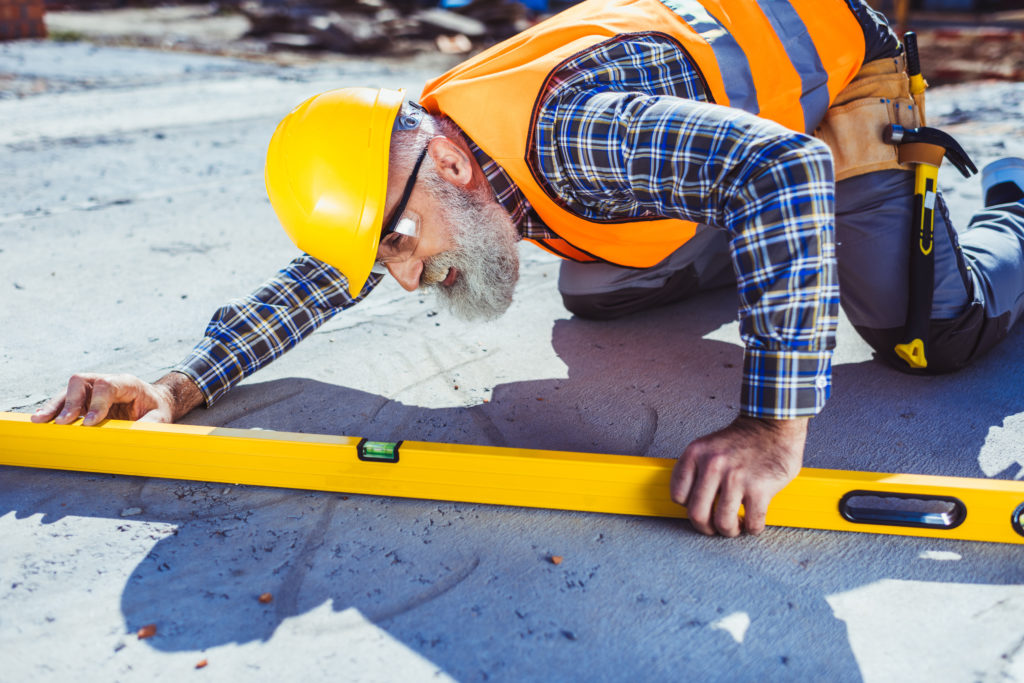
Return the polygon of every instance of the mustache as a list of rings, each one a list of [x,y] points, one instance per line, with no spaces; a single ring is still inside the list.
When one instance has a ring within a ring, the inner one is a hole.
[[[450,269],[455,266],[455,262],[459,259],[451,253],[442,253],[424,261],[423,270],[421,274],[420,283],[422,287],[436,287],[447,278]]]

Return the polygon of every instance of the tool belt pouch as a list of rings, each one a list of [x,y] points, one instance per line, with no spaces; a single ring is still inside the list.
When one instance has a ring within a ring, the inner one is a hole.
[[[875,171],[890,169],[909,170],[909,166],[900,164],[896,145],[886,144],[882,139],[883,131],[888,124],[898,124],[906,128],[915,128],[920,125],[904,67],[904,60],[901,56],[872,61],[864,65],[850,84],[839,93],[814,135],[830,146],[834,160],[835,177],[837,181]]]

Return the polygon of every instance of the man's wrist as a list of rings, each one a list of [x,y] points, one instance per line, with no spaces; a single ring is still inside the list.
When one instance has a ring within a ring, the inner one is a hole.
[[[187,357],[172,367],[170,371],[183,374],[197,386],[202,394],[205,405],[210,407],[233,386],[248,374],[258,369],[259,365],[249,367],[248,372],[243,366],[244,358],[231,347],[217,339],[205,336],[193,349]]]
[[[205,399],[197,384],[188,375],[175,371],[171,371],[154,382],[155,386],[163,388],[167,393],[170,402],[172,414],[171,419],[176,422],[187,414],[193,409],[204,403]]]
[[[757,416],[752,416],[741,413],[735,419],[733,424],[739,428],[754,431],[761,431],[765,430],[784,436],[791,436],[806,434],[810,418],[809,416],[805,416],[793,418],[773,418]]]

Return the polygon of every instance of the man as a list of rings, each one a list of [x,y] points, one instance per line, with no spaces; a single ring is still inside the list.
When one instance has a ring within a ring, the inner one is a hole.
[[[851,321],[883,358],[902,363],[894,352],[909,313],[908,270],[914,175],[880,137],[889,122],[915,128],[921,121],[906,84],[899,43],[881,18],[859,0],[589,0],[465,62],[427,85],[421,107],[403,103],[400,92],[355,87],[326,93],[303,103],[283,120],[271,141],[267,163],[267,191],[285,230],[306,253],[251,296],[220,309],[192,354],[153,385],[128,376],[79,375],[33,419],[95,424],[107,416],[172,422],[202,403],[211,404],[238,381],[290,348],[335,313],[362,300],[388,271],[407,291],[430,286],[462,317],[492,319],[508,308],[518,274],[516,241],[524,237],[564,258],[559,285],[566,306],[580,317],[609,318],[666,304],[735,279],[745,355],[740,413],[731,424],[688,445],[675,466],[671,494],[703,534],[760,533],[770,499],[795,476],[801,465],[808,420],[823,408],[832,384],[830,362],[840,299]],[[985,171],[986,207],[959,240],[936,197],[934,276],[927,373],[960,368],[1004,338],[1024,306],[1024,160],[1003,160]]]

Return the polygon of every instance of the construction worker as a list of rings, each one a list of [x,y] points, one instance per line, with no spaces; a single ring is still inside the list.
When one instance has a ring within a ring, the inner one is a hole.
[[[510,305],[518,272],[517,242],[524,238],[565,258],[558,285],[567,309],[582,317],[611,318],[678,301],[704,289],[735,282],[745,354],[739,416],[725,428],[689,443],[677,460],[670,493],[703,534],[760,533],[770,499],[799,472],[809,418],[822,410],[831,388],[831,359],[840,301],[853,324],[884,359],[900,362],[893,351],[908,315],[908,265],[915,175],[880,137],[887,124],[913,129],[922,122],[908,89],[900,43],[880,16],[860,0],[588,0],[465,62],[427,85],[419,105],[403,102],[402,92],[354,87],[325,93],[301,104],[281,122],[270,143],[266,172],[268,195],[286,231],[305,253],[253,294],[220,308],[191,355],[153,385],[129,376],[77,375],[34,419],[93,424],[108,416],[173,422],[197,405],[213,403],[238,381],[283,353],[333,315],[365,298],[388,272],[408,291],[429,286],[463,318],[494,318]],[[986,169],[987,206],[959,239],[935,193],[934,278],[926,373],[960,368],[1004,338],[1024,307],[1024,161],[1010,159]]]

